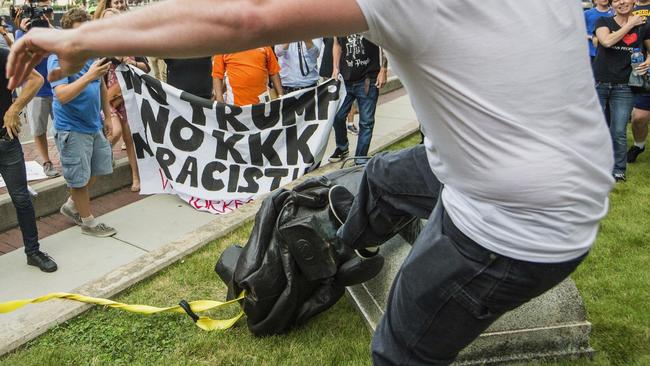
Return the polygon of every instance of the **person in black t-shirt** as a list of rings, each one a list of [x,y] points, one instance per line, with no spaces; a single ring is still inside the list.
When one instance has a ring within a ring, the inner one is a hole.
[[[37,72],[32,70],[27,80],[22,86],[22,91],[12,104],[12,91],[7,89],[8,80],[5,76],[5,70],[9,50],[0,48],[0,111],[2,115],[0,119],[0,173],[6,184],[7,189],[15,208],[24,243],[25,252],[27,256],[27,263],[36,267],[45,272],[53,272],[57,270],[57,265],[51,257],[40,251],[34,210],[27,185],[25,162],[21,144],[18,140],[18,135],[20,131],[20,124],[19,113],[36,94],[44,82],[42,76]]]
[[[167,70],[167,83],[177,88],[205,99],[212,99],[212,57],[201,57],[203,58],[181,59],[165,59]]]
[[[385,84],[387,77],[387,60],[382,55],[380,48],[366,39],[360,34],[355,34],[345,37],[339,37],[334,40],[333,53],[333,78],[338,77],[339,71],[345,82],[347,94],[337,113],[334,122],[334,127],[336,142],[336,150],[329,159],[330,162],[337,162],[346,158],[349,153],[346,123],[347,116],[350,111],[352,103],[356,100],[359,108],[359,132],[355,156],[367,156],[374,126],[374,117],[380,88]]]
[[[609,108],[610,120],[610,128],[614,149],[614,161],[613,176],[618,181],[626,181],[627,128],[634,102],[634,93],[628,85],[629,77],[632,71],[631,56],[635,49],[650,49],[650,28],[646,25],[645,18],[633,14],[634,0],[613,0],[612,5],[616,13],[615,17],[602,17],[595,24],[595,34],[598,40],[598,49],[593,63],[594,77],[596,81],[596,88],[603,111]],[[646,56],[646,61],[637,68],[635,72],[646,73],[650,63]]]

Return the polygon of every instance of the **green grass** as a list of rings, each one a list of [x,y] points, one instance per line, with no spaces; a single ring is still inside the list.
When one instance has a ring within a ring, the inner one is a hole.
[[[195,327],[187,316],[170,314],[147,317],[99,307],[55,328],[0,360],[2,365],[225,365],[368,365],[370,335],[361,317],[347,301],[340,301],[337,305],[304,326],[282,336],[260,338],[252,336],[242,320],[237,327],[225,332],[205,332]],[[629,167],[628,182],[617,185],[611,196],[610,214],[604,222],[595,247],[588,258],[573,276],[584,298],[590,320],[593,324],[592,344],[598,353],[594,361],[584,360],[560,363],[564,365],[650,365],[650,307],[649,302],[650,235],[647,231],[650,218],[650,153],[641,155],[639,162]],[[245,243],[252,223],[208,245],[199,251],[117,296],[117,301],[165,306],[177,303],[181,299],[224,299],[225,287],[214,273],[213,267],[221,251],[231,243]],[[416,134],[395,145],[391,149],[405,147],[419,142],[420,136]],[[214,317],[232,316],[238,310],[233,308],[209,314]]]

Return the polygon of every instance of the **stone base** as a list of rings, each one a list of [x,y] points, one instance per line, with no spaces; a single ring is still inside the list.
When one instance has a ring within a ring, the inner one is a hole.
[[[575,285],[571,279],[567,279],[556,287],[516,309],[505,314],[464,350],[460,354],[455,365],[489,365],[537,360],[563,360],[581,357],[591,357],[594,351],[589,344],[591,325],[587,320],[583,302]],[[386,258],[385,267],[377,277],[363,284],[348,288],[348,296],[363,315],[370,329],[374,330],[384,312],[389,290],[395,276],[411,246],[398,236],[381,246],[382,253]]]

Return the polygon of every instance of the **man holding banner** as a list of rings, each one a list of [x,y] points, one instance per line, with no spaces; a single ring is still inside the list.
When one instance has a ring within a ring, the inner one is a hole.
[[[502,314],[543,293],[567,277],[586,257],[608,208],[607,196],[613,184],[610,172],[614,157],[607,128],[599,109],[581,27],[583,14],[579,4],[563,0],[533,1],[507,0],[480,2],[449,0],[332,0],[325,2],[305,0],[218,1],[196,0],[190,8],[181,0],[170,0],[152,5],[144,17],[137,11],[82,26],[76,31],[34,30],[13,47],[8,73],[14,88],[48,51],[58,53],[61,67],[53,72],[52,79],[78,71],[90,56],[142,54],[185,57],[229,52],[333,34],[342,35],[364,32],[366,37],[386,50],[396,72],[409,93],[425,137],[425,145],[375,157],[366,168],[359,195],[351,198],[340,189],[332,190],[330,204],[344,223],[339,230],[340,241],[355,248],[378,245],[387,231],[410,216],[429,218],[394,282],[385,315],[377,329],[371,349],[375,364],[450,364],[461,350]]]

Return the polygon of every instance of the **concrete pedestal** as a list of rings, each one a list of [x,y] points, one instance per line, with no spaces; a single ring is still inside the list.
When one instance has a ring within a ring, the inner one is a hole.
[[[460,354],[456,364],[460,365],[497,364],[529,361],[542,359],[551,360],[568,359],[593,355],[593,350],[589,344],[589,336],[592,325],[587,321],[583,302],[573,280],[568,279],[556,287],[539,297],[504,315]],[[374,279],[361,285],[348,288],[349,297],[362,314],[371,330],[375,329],[384,311],[389,290],[395,276],[411,246],[398,236],[382,246],[382,253],[386,258],[386,264],[381,273]]]

